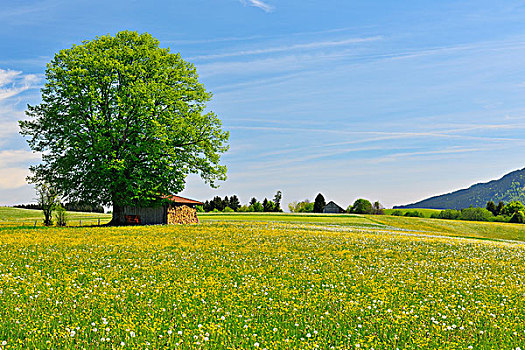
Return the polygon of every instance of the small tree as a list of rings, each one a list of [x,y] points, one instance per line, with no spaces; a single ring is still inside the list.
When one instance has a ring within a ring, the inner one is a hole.
[[[363,214],[371,214],[373,211],[373,207],[370,201],[361,198],[356,200],[351,208],[350,212],[352,213]]]
[[[276,212],[282,212],[282,210],[280,206],[280,204],[282,197],[282,193],[281,191],[277,191],[274,197],[273,201],[275,205],[274,210]]]
[[[62,204],[58,203],[56,206],[56,225],[60,227],[64,227],[67,225],[66,210]]]
[[[514,223],[521,223],[521,224],[525,223],[525,211],[517,211],[511,217],[509,222]]]
[[[379,201],[375,201],[373,205],[373,214],[379,215],[383,215],[384,213],[383,209],[385,208],[383,206]]]
[[[313,211],[316,213],[322,213],[324,208],[326,205],[325,199],[323,195],[320,192],[316,197],[314,203],[314,207]]]
[[[44,225],[49,226],[53,225],[52,214],[56,207],[58,195],[55,189],[46,183],[42,183],[37,186],[38,197],[38,203],[41,207],[44,215]]]
[[[264,207],[263,206],[260,202],[256,201],[254,204],[250,205],[250,211],[257,212],[262,212],[264,211]]]
[[[525,207],[521,202],[517,201],[512,201],[505,205],[502,211],[502,215],[503,214],[510,217],[514,215],[516,213],[520,211],[525,211]]]
[[[310,213],[314,212],[314,203],[307,200],[304,201],[299,203],[299,207],[298,212],[305,213]]]
[[[275,210],[275,204],[274,202],[269,200],[266,197],[263,202],[264,213],[265,212],[274,212]]]

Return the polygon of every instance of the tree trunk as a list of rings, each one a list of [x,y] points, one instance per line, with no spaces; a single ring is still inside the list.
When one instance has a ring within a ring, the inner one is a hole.
[[[125,221],[123,207],[119,205],[115,204],[113,204],[112,218],[108,225],[113,226],[117,226],[124,225]]]

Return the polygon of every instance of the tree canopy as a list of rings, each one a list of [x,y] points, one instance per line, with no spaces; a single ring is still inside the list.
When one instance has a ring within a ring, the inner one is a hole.
[[[205,110],[211,95],[198,80],[195,67],[167,49],[159,47],[159,42],[150,35],[124,31],[112,36],[102,36],[58,52],[47,66],[45,76],[47,81],[42,91],[42,103],[29,107],[26,113],[29,119],[20,123],[22,135],[27,136],[30,147],[35,151],[42,152],[42,163],[31,168],[30,183],[50,183],[68,201],[113,205],[113,219],[118,222],[121,206],[148,206],[160,203],[163,195],[177,193],[183,190],[187,174],[197,173],[214,188],[217,181],[226,179],[226,167],[220,164],[220,155],[227,150],[228,133],[221,130],[221,122],[215,114]]]
[[[360,198],[355,201],[353,205],[349,208],[348,207],[348,211],[352,213],[363,214],[371,214],[373,211],[373,207],[370,201]]]

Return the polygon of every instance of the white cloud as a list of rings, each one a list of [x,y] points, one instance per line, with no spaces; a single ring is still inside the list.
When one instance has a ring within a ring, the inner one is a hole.
[[[293,50],[319,49],[321,48],[342,46],[352,44],[375,41],[382,39],[382,36],[372,36],[374,37],[352,38],[341,40],[335,40],[321,41],[299,44],[288,45],[252,50],[245,50],[233,52],[218,54],[199,56],[191,58],[192,60],[197,59],[213,59],[231,57],[239,56],[256,55],[272,53],[292,51]]]
[[[16,104],[20,101],[14,101],[13,97],[15,97],[25,91],[37,87],[40,79],[37,75],[31,74],[24,74],[20,71],[0,69],[0,146],[9,142],[9,140],[18,135],[18,120],[24,119],[24,112],[16,109]]]
[[[21,73],[23,72],[17,71],[0,69],[0,102],[9,98],[17,95],[24,91],[34,87],[39,80],[38,76],[33,74],[27,74],[25,75]]]
[[[13,189],[22,187],[27,185],[26,178],[29,174],[29,170],[26,168],[12,167],[14,168],[0,168],[0,189],[4,190],[7,189]]]
[[[41,154],[25,150],[5,150],[0,152],[0,189],[4,190],[9,189],[15,189],[27,185],[26,178],[29,174],[27,163],[41,159]]]
[[[240,0],[245,6],[247,5],[259,8],[268,13],[273,11],[274,9],[274,7],[260,0]]]
[[[17,164],[24,164],[35,160],[39,160],[41,157],[41,153],[35,153],[31,151],[23,150],[5,150],[0,152],[0,168],[5,168]]]

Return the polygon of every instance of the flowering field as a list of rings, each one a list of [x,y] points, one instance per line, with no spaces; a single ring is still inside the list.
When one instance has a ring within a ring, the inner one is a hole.
[[[0,348],[100,348],[267,349],[515,349],[525,344],[525,248],[522,244],[417,235],[406,231],[388,231],[379,228],[277,223],[207,223],[193,226],[180,226],[0,229]]]

